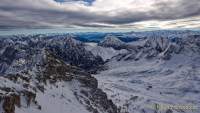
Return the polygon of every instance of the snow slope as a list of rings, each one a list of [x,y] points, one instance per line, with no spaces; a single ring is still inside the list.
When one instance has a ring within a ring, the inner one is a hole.
[[[200,54],[199,37],[195,37],[191,36],[186,38],[181,39],[181,43],[179,42],[174,43],[167,39],[157,38],[148,38],[143,45],[139,45],[139,49],[123,55],[119,55],[113,58],[105,64],[108,68],[108,69],[99,73],[100,74],[92,75],[97,78],[99,82],[99,87],[108,94],[109,98],[113,100],[116,105],[121,108],[121,113],[187,113],[200,113],[200,76]],[[185,110],[164,108],[156,109],[154,108],[158,105],[172,105],[176,106],[178,105],[193,106],[192,110]],[[176,49],[169,48],[173,43],[173,47],[180,47],[180,49],[177,53]],[[171,51],[167,54],[171,56],[166,59],[164,58],[166,51]],[[150,56],[152,57],[145,57]]]
[[[39,92],[36,97],[38,104],[42,106],[41,110],[34,107],[34,106],[29,108],[25,107],[18,108],[17,106],[16,111],[15,113],[81,113],[91,113],[86,109],[84,105],[83,105],[78,101],[74,95],[74,93],[71,87],[70,88],[71,84],[66,82],[59,82],[53,85],[49,84],[46,86],[45,87],[46,90],[45,93]]]
[[[115,56],[119,54],[122,54],[127,52],[128,51],[124,49],[118,50],[113,49],[115,48],[110,47],[106,47],[98,46],[97,44],[93,43],[86,43],[86,47],[85,45],[86,50],[90,51],[94,54],[92,55],[99,56],[105,61],[110,59]]]

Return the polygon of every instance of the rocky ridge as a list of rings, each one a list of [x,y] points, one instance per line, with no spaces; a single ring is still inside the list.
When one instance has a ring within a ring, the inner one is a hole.
[[[42,100],[46,98],[45,100],[52,100],[58,96],[60,96],[61,100],[59,99],[56,101],[66,100],[70,101],[64,105],[63,111],[69,111],[73,108],[67,106],[80,106],[80,108],[87,113],[117,113],[118,109],[101,89],[98,89],[98,83],[96,79],[90,75],[87,71],[90,68],[87,66],[96,66],[101,65],[101,57],[99,61],[97,61],[95,56],[81,47],[81,43],[69,37],[65,38],[28,38],[24,39],[20,38],[14,38],[2,40],[5,43],[1,43],[1,53],[0,66],[1,74],[0,78],[1,82],[0,86],[1,98],[2,112],[7,113],[39,112],[47,113],[49,109],[53,113],[53,111],[50,105],[45,105]],[[63,91],[63,90],[68,90],[68,93]],[[49,94],[53,91],[56,93]],[[84,62],[76,62],[82,60]],[[73,113],[77,113],[76,109]],[[62,91],[55,91],[61,89]],[[66,57],[61,56],[65,55]]]

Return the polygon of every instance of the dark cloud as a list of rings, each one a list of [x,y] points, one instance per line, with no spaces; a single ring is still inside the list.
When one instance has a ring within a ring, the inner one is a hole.
[[[34,1],[26,0],[28,1],[22,0],[17,0],[14,3],[13,0],[0,0],[0,27],[3,28],[17,27],[18,28],[30,28],[55,27],[59,26],[66,27],[76,26],[89,27],[111,27],[111,26],[127,24],[137,22],[149,20],[170,20],[181,19],[190,17],[199,16],[200,14],[200,0],[177,0],[177,3],[175,4],[171,2],[165,2],[159,1],[154,4],[155,10],[140,11],[128,10],[124,10],[117,12],[117,14],[113,16],[109,15],[109,12],[97,13],[92,12],[88,10],[76,10],[60,9],[56,7],[52,7],[47,5],[43,7],[39,7],[44,5],[38,0],[32,4],[30,4]],[[49,0],[40,0],[45,3]]]
[[[158,9],[158,11],[151,11],[150,13],[154,15],[156,15],[154,16],[158,19],[166,20],[164,19],[177,19],[189,17],[200,15],[200,1],[198,0],[179,0],[179,2],[175,4],[168,2],[160,2],[160,1],[155,4],[155,7],[159,8]]]

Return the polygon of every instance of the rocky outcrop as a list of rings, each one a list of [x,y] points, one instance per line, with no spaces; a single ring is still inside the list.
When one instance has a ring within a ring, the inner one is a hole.
[[[67,82],[71,84],[75,84],[72,86],[77,86],[77,88],[72,87],[72,89],[74,93],[74,95],[81,104],[89,111],[96,113],[118,113],[117,108],[112,101],[107,98],[107,96],[102,90],[98,89],[98,83],[96,79],[82,69],[65,63],[62,59],[60,59],[50,51],[46,50],[42,50],[42,54],[39,59],[40,59],[40,64],[35,65],[35,70],[25,70],[19,73],[15,74],[6,74],[2,77],[0,79],[7,82],[12,83],[12,87],[2,87],[0,88],[1,92],[5,92],[0,95],[1,98],[2,106],[5,113],[15,113],[16,106],[17,107],[21,108],[21,104],[23,104],[23,106],[27,106],[26,110],[27,109],[33,105],[37,107],[38,109],[42,109],[43,105],[42,107],[37,101],[40,101],[36,99],[38,92],[46,93],[47,89],[44,89],[45,85],[50,84],[54,85],[59,82]],[[33,56],[32,59],[38,58],[38,55],[37,57]],[[24,101],[21,100],[25,100],[24,104]]]
[[[88,71],[103,64],[103,61],[101,57],[95,56],[89,51],[88,51],[84,48],[82,43],[72,38],[68,37],[62,41],[64,41],[63,45],[51,45],[51,43],[48,47],[49,52],[50,51],[56,56],[66,62],[70,64],[71,65],[79,67]]]
[[[55,83],[57,80],[62,81],[66,81],[70,82],[74,81],[78,81],[80,85],[78,89],[80,90],[75,90],[74,93],[77,99],[87,107],[87,109],[95,113],[118,113],[117,108],[112,101],[108,99],[106,93],[105,93],[100,89],[98,89],[98,84],[97,80],[88,73],[81,69],[73,66],[67,65],[62,61],[59,60],[55,58],[55,56],[50,53],[47,52],[46,57],[47,58],[45,67],[44,69],[45,69],[43,76],[45,77],[45,80],[49,80],[53,82],[50,83]]]
[[[15,113],[15,105],[19,107],[21,106],[20,101],[20,96],[13,93],[14,94],[5,95],[7,96],[2,96],[0,97],[1,99],[0,100],[3,101],[3,105],[2,106],[5,112],[6,113]]]
[[[22,99],[23,97],[26,102],[27,106],[30,106],[31,103],[35,104],[37,103],[35,99],[36,98],[36,94],[32,92],[26,90],[22,91],[12,90],[9,88],[1,88],[1,91],[5,91],[6,92],[5,94],[1,94],[0,97],[0,102],[2,102],[2,107],[4,112],[7,113],[15,113],[15,107],[19,107],[20,109],[21,105],[21,99],[22,101],[21,97]]]

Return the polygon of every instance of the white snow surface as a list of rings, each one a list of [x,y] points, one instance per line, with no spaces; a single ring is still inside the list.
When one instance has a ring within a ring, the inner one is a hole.
[[[86,50],[90,51],[94,54],[92,55],[99,56],[105,61],[110,59],[115,56],[119,54],[123,54],[128,52],[128,51],[124,49],[118,50],[116,50],[111,47],[105,47],[99,46],[95,43],[86,43],[86,47],[85,45]]]
[[[125,43],[123,42],[116,37],[111,35],[108,35],[104,38],[105,39],[101,41],[100,44],[105,45],[117,45],[119,46]]]
[[[200,90],[200,59],[199,55],[190,56],[186,54],[176,54],[169,60],[153,59],[149,60],[145,59],[141,59],[137,61],[133,60],[125,61],[118,61],[113,58],[113,59],[106,64],[108,66],[108,70],[103,71],[98,74],[94,75],[98,80],[99,84],[99,88],[103,89],[103,91],[107,93],[109,98],[113,100],[116,105],[122,107],[122,112],[137,113],[155,113],[154,107],[156,104],[165,105],[192,105],[195,110],[182,110],[184,111],[177,110],[173,110],[173,113],[200,113],[200,94],[199,96]],[[161,110],[157,110],[161,113],[166,113],[168,109],[163,109]]]
[[[71,85],[73,85],[69,82],[70,83],[64,82],[59,82],[54,85],[49,85],[51,84],[46,85],[45,88],[46,89],[44,93],[41,92],[37,93],[36,99],[39,105],[41,105],[41,110],[37,109],[36,106],[32,106],[28,108],[26,108],[26,106],[20,108],[16,107],[16,113],[91,113],[87,110],[85,109],[87,108],[82,105],[84,104],[80,104],[74,95],[73,92]]]

